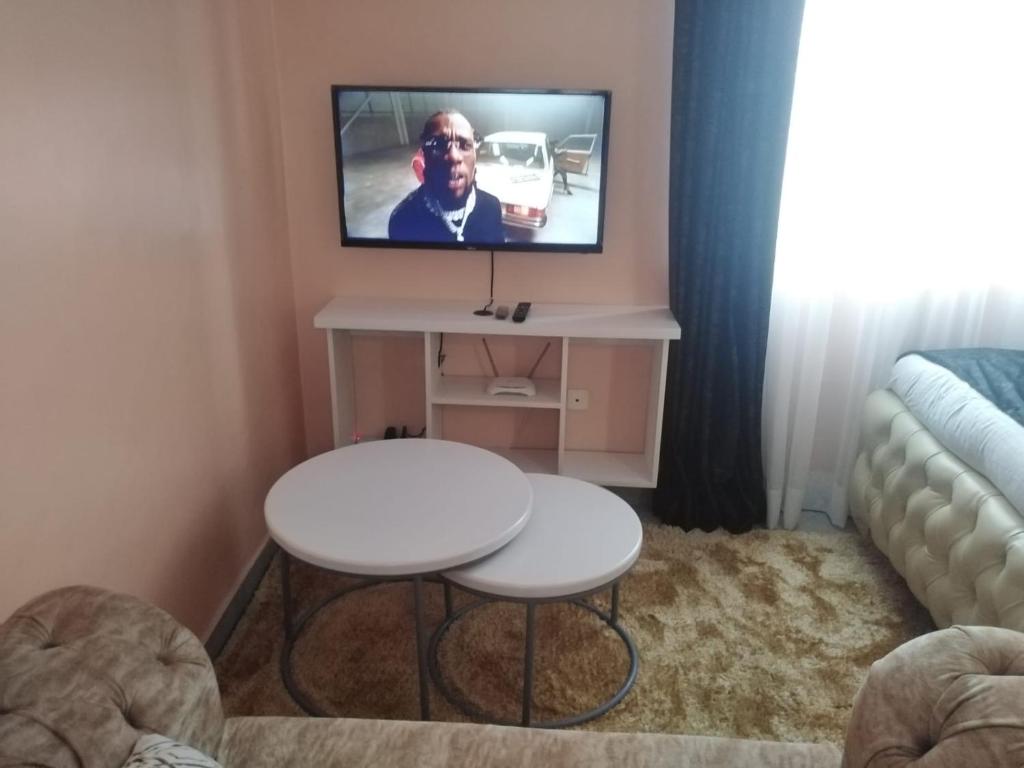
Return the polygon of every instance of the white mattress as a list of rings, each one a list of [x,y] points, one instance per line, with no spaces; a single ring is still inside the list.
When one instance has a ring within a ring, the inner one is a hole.
[[[900,397],[910,411],[942,443],[966,463],[989,479],[1018,511],[1024,512],[1024,427],[1001,411],[988,400],[950,371],[917,355],[906,355],[895,364],[888,387]]]

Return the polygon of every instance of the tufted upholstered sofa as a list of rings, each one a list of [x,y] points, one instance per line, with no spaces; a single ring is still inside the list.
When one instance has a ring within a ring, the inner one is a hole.
[[[939,627],[961,624],[1000,626],[1024,632],[1024,518],[985,477],[953,455],[909,412],[900,398],[888,389],[871,392],[865,404],[860,449],[850,482],[849,499],[855,525],[886,555]]]
[[[70,587],[45,594],[24,606],[0,627],[0,767],[111,768],[123,765],[140,734],[158,732],[214,756],[225,766],[319,766],[324,768],[470,766],[634,766],[837,768],[842,760],[845,768],[1020,766],[1024,747],[1024,684],[1024,635],[1000,629],[954,629],[915,640],[875,666],[855,705],[844,759],[833,745],[772,743],[696,736],[552,731],[467,724],[273,717],[224,718],[212,666],[199,640],[162,611],[136,598],[88,587]]]
[[[867,679],[857,696],[848,729],[843,768],[1019,768],[1024,765],[1024,634],[1000,628],[959,626],[915,638],[872,665]]]

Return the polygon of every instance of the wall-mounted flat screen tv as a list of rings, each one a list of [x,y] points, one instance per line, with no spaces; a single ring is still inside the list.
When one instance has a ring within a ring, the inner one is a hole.
[[[442,89],[334,85],[331,92],[335,142],[342,244],[349,246],[531,251],[598,252],[602,250],[607,168],[610,93],[606,91],[507,90],[455,88]]]

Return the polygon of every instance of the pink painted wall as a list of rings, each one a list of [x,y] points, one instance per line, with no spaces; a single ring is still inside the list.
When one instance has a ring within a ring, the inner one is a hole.
[[[612,0],[565,0],[446,8],[391,0],[362,4],[307,0],[179,0],[173,2],[9,0],[0,7],[0,214],[0,350],[0,507],[1,617],[43,589],[82,581],[133,592],[166,608],[205,637],[266,538],[261,503],[272,481],[306,454],[330,447],[328,379],[324,336],[310,327],[313,314],[333,295],[479,297],[485,290],[488,263],[482,254],[344,249],[339,245],[329,93],[330,83],[598,88],[613,90],[609,194],[603,255],[498,255],[498,295],[541,302],[666,303],[667,171],[672,1],[650,0],[642,8]],[[639,421],[617,419],[612,402],[645,402],[644,353],[605,347],[571,360],[570,383],[591,388],[593,416],[570,415],[572,444],[631,450]],[[357,341],[359,427],[372,434],[390,423],[423,426],[421,341]],[[550,446],[558,427],[548,414],[485,413],[478,421],[470,408],[445,418],[449,436],[486,443]],[[536,342],[495,342],[499,364],[520,367],[532,361]],[[474,369],[483,364],[474,343],[452,339],[450,365]],[[550,353],[539,375],[556,376],[559,355]]]
[[[114,1],[9,0],[0,5],[0,345],[0,563],[0,618],[40,591],[70,583],[91,583],[144,596],[167,609],[202,636],[208,632],[266,538],[261,505],[272,480],[302,457],[304,440],[282,174],[270,0],[142,2]]]
[[[307,441],[311,454],[330,448],[330,402],[324,333],[312,329],[312,316],[334,295],[481,298],[486,292],[489,265],[486,254],[342,248],[340,243],[329,87],[332,83],[394,85],[603,88],[613,91],[605,251],[597,255],[499,253],[497,257],[496,291],[501,297],[531,301],[667,304],[667,199],[673,0],[535,0],[457,4],[379,0],[363,3],[339,3],[333,0],[274,0],[280,72],[286,191]],[[629,444],[636,440],[606,420],[579,433],[603,445]],[[376,427],[385,416],[374,410],[381,402],[402,402],[401,386],[383,394],[360,419]],[[612,349],[606,349],[611,361],[598,364],[597,374],[609,366],[620,369],[615,386],[621,388],[633,361],[628,356],[617,363]],[[629,386],[646,397],[646,371]],[[573,371],[573,376],[586,383],[590,376]]]

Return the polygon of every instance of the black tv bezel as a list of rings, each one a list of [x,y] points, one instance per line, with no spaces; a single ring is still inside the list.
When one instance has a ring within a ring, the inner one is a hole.
[[[575,253],[602,253],[603,249],[607,182],[609,174],[608,157],[611,104],[611,91],[598,89],[522,89],[479,87],[409,86],[379,86],[331,84],[331,105],[336,163],[339,221],[342,246],[399,249],[419,249],[477,251],[499,251],[533,253],[544,252]],[[416,92],[545,95],[570,95],[601,96],[604,100],[604,111],[602,123],[601,172],[599,199],[597,239],[593,244],[556,243],[525,243],[477,244],[450,242],[435,242],[393,241],[387,238],[352,237],[348,235],[344,207],[344,179],[338,103],[338,94],[343,91],[388,92],[404,91]]]

